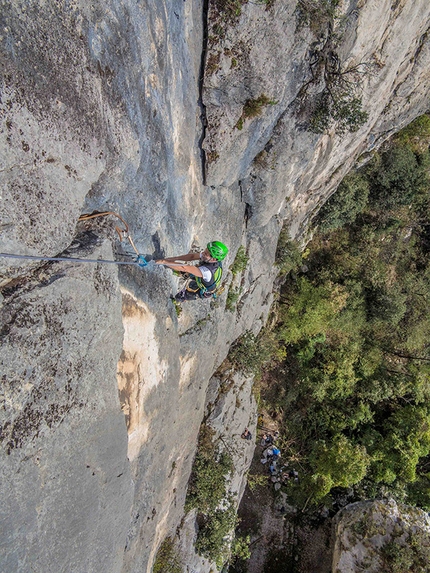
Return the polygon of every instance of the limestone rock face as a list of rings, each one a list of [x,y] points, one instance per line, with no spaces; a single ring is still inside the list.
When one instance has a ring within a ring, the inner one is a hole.
[[[152,261],[146,268],[69,263],[48,263],[0,257],[2,398],[1,405],[1,470],[2,571],[149,573],[161,542],[179,526],[199,430],[208,403],[213,403],[211,423],[230,437],[250,423],[254,409],[248,381],[239,408],[233,396],[212,400],[213,374],[224,360],[232,343],[247,330],[257,333],[268,318],[277,270],[274,264],[278,234],[286,218],[293,236],[299,234],[316,206],[328,196],[359,154],[368,151],[427,108],[429,91],[429,3],[423,0],[344,2],[342,8],[348,28],[338,49],[343,65],[371,61],[375,72],[366,76],[362,101],[370,119],[356,134],[310,134],[295,105],[301,87],[310,77],[310,46],[316,41],[308,27],[297,27],[295,2],[276,0],[270,10],[256,2],[243,3],[240,19],[228,25],[218,45],[210,44],[203,79],[202,52],[207,32],[211,35],[213,1],[209,3],[208,30],[201,0],[111,0],[77,1],[12,0],[2,5],[0,37],[2,72],[0,131],[1,168],[0,252],[21,255],[65,255],[83,258],[127,259],[132,251],[119,244],[113,219],[76,226],[81,212],[115,210],[126,220],[139,253],[155,258],[183,253],[217,238],[230,246],[224,265],[225,292],[217,300],[186,303],[179,318],[169,298],[179,287],[177,277]],[[232,274],[229,269],[241,244],[250,258],[245,270],[234,280],[241,290],[236,306],[227,311],[226,300]],[[258,117],[245,119],[241,130],[236,127],[246,101],[265,94],[270,99]],[[248,458],[238,447],[236,487],[240,496]]]
[[[228,478],[228,490],[226,494],[230,494],[238,505],[243,495],[246,484],[246,474],[251,464],[254,450],[257,421],[257,406],[252,391],[252,380],[239,374],[225,373],[222,375],[218,374],[211,378],[208,389],[206,409],[205,424],[214,431],[213,440],[221,441],[222,448],[231,456],[234,468],[232,474]],[[175,543],[176,549],[180,562],[184,564],[184,570],[190,572],[209,573],[217,569],[216,564],[197,554],[194,549],[198,527],[196,523],[196,511],[192,510],[185,518],[181,524]],[[252,440],[247,440],[240,438],[246,426],[252,434]]]
[[[115,269],[95,265],[79,266],[73,263],[46,265],[9,288],[1,309],[2,339],[1,369],[2,373],[1,449],[2,545],[2,571],[120,571],[132,499],[132,488],[129,463],[126,456],[127,438],[124,418],[120,410],[114,374],[122,340],[121,301]],[[109,241],[85,251],[93,256],[109,257],[112,253]]]
[[[370,573],[376,573],[381,570],[383,560],[381,549],[390,543],[400,548],[411,545],[411,535],[418,544],[418,548],[430,547],[430,520],[427,513],[415,507],[398,504],[393,499],[381,501],[352,503],[340,512],[335,518],[335,545],[333,559],[333,573],[357,573],[364,570]]]
[[[204,81],[203,97],[208,121],[208,127],[203,145],[207,156],[207,184],[212,185],[230,185],[239,179],[242,183],[243,195],[253,214],[249,224],[263,225],[279,212],[291,221],[291,234],[295,236],[314,209],[325,200],[359,156],[368,152],[389,136],[428,108],[429,92],[429,44],[430,6],[426,0],[397,2],[394,8],[390,0],[365,2],[350,0],[341,3],[334,25],[337,45],[331,47],[340,63],[340,70],[348,70],[358,66],[361,71],[363,109],[368,113],[368,121],[355,133],[336,134],[334,128],[323,136],[311,133],[306,128],[309,119],[303,111],[309,99],[304,97],[304,87],[318,84],[319,74],[316,57],[327,45],[327,26],[320,25],[318,39],[301,21],[307,17],[294,2],[275,1],[269,9],[263,4],[246,2],[238,19],[227,24],[214,5],[209,14],[209,38],[213,38]],[[255,116],[246,117],[246,104],[250,101],[257,101],[263,94],[268,102],[261,106]]]

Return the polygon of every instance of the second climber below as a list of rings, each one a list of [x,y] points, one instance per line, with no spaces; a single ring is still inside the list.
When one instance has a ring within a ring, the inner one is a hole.
[[[177,272],[192,276],[192,279],[188,281],[185,287],[180,291],[174,297],[177,302],[182,302],[188,300],[194,300],[198,298],[210,298],[215,294],[220,284],[222,273],[222,261],[226,256],[228,252],[228,248],[222,243],[218,241],[213,241],[208,243],[206,249],[199,253],[191,253],[163,259],[156,261],[157,264],[162,264]],[[183,264],[192,261],[199,261],[199,265]]]

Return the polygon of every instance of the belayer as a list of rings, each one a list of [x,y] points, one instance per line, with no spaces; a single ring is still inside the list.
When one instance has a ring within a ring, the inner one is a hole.
[[[180,302],[188,300],[194,300],[198,298],[209,298],[215,295],[220,285],[222,274],[222,261],[226,256],[228,252],[228,248],[222,243],[218,241],[208,242],[206,249],[199,253],[191,253],[159,260],[156,261],[157,264],[162,264],[178,272],[193,276],[193,279],[189,280],[184,288],[175,295],[175,301]],[[182,264],[191,261],[200,261],[197,266],[186,264]]]

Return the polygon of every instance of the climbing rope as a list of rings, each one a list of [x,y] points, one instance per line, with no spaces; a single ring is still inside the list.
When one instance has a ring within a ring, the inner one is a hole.
[[[59,261],[85,263],[127,265],[138,266],[142,268],[148,264],[143,255],[139,254],[129,233],[129,227],[125,220],[118,214],[112,211],[106,211],[104,212],[97,212],[90,214],[84,214],[80,216],[78,220],[84,222],[99,217],[111,215],[115,216],[123,223],[124,227],[122,230],[119,226],[115,226],[115,229],[121,241],[126,237],[127,239],[134,250],[137,256],[136,260],[130,261],[118,261],[102,259],[85,259],[69,257],[50,257],[27,255],[22,255],[7,253],[0,253],[0,258],[5,258],[24,259],[42,261]]]
[[[89,263],[114,264],[119,265],[136,265],[140,267],[144,267],[148,264],[143,255],[139,255],[135,261],[118,261],[102,259],[84,259],[69,257],[47,257],[26,255],[22,255],[6,253],[0,253],[0,258],[27,259],[41,261],[64,261],[68,262]]]

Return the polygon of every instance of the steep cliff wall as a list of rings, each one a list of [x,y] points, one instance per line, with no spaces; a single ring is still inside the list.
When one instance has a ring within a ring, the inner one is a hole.
[[[110,258],[122,252],[110,223],[75,226],[81,211],[113,209],[125,217],[139,251],[151,256],[172,255],[219,237],[231,247],[226,269],[243,243],[251,260],[241,278],[242,294],[234,313],[225,310],[225,294],[216,302],[199,301],[185,306],[179,320],[168,296],[177,289],[177,278],[151,262],[144,270],[0,259],[2,292],[2,499],[8,500],[2,512],[5,571],[149,571],[159,544],[179,524],[210,378],[226,356],[231,343],[247,329],[260,330],[271,307],[276,239],[285,218],[296,235],[317,204],[329,195],[354,160],[429,106],[428,34],[430,7],[426,1],[344,3],[346,31],[337,49],[343,62],[372,61],[372,73],[365,77],[363,101],[370,120],[355,134],[311,134],[296,105],[300,89],[311,76],[309,46],[316,41],[308,27],[297,27],[295,2],[276,0],[270,9],[256,3],[243,3],[241,15],[225,24],[222,38],[209,42],[203,88],[199,93],[205,16],[200,0],[72,2],[12,1],[1,8],[2,79],[1,116],[1,252],[54,256],[70,246],[72,256]],[[275,102],[265,106],[260,116],[243,121],[242,130],[236,127],[246,101],[263,94]],[[208,35],[216,24],[215,2],[209,2]],[[248,411],[240,421],[249,424]]]

